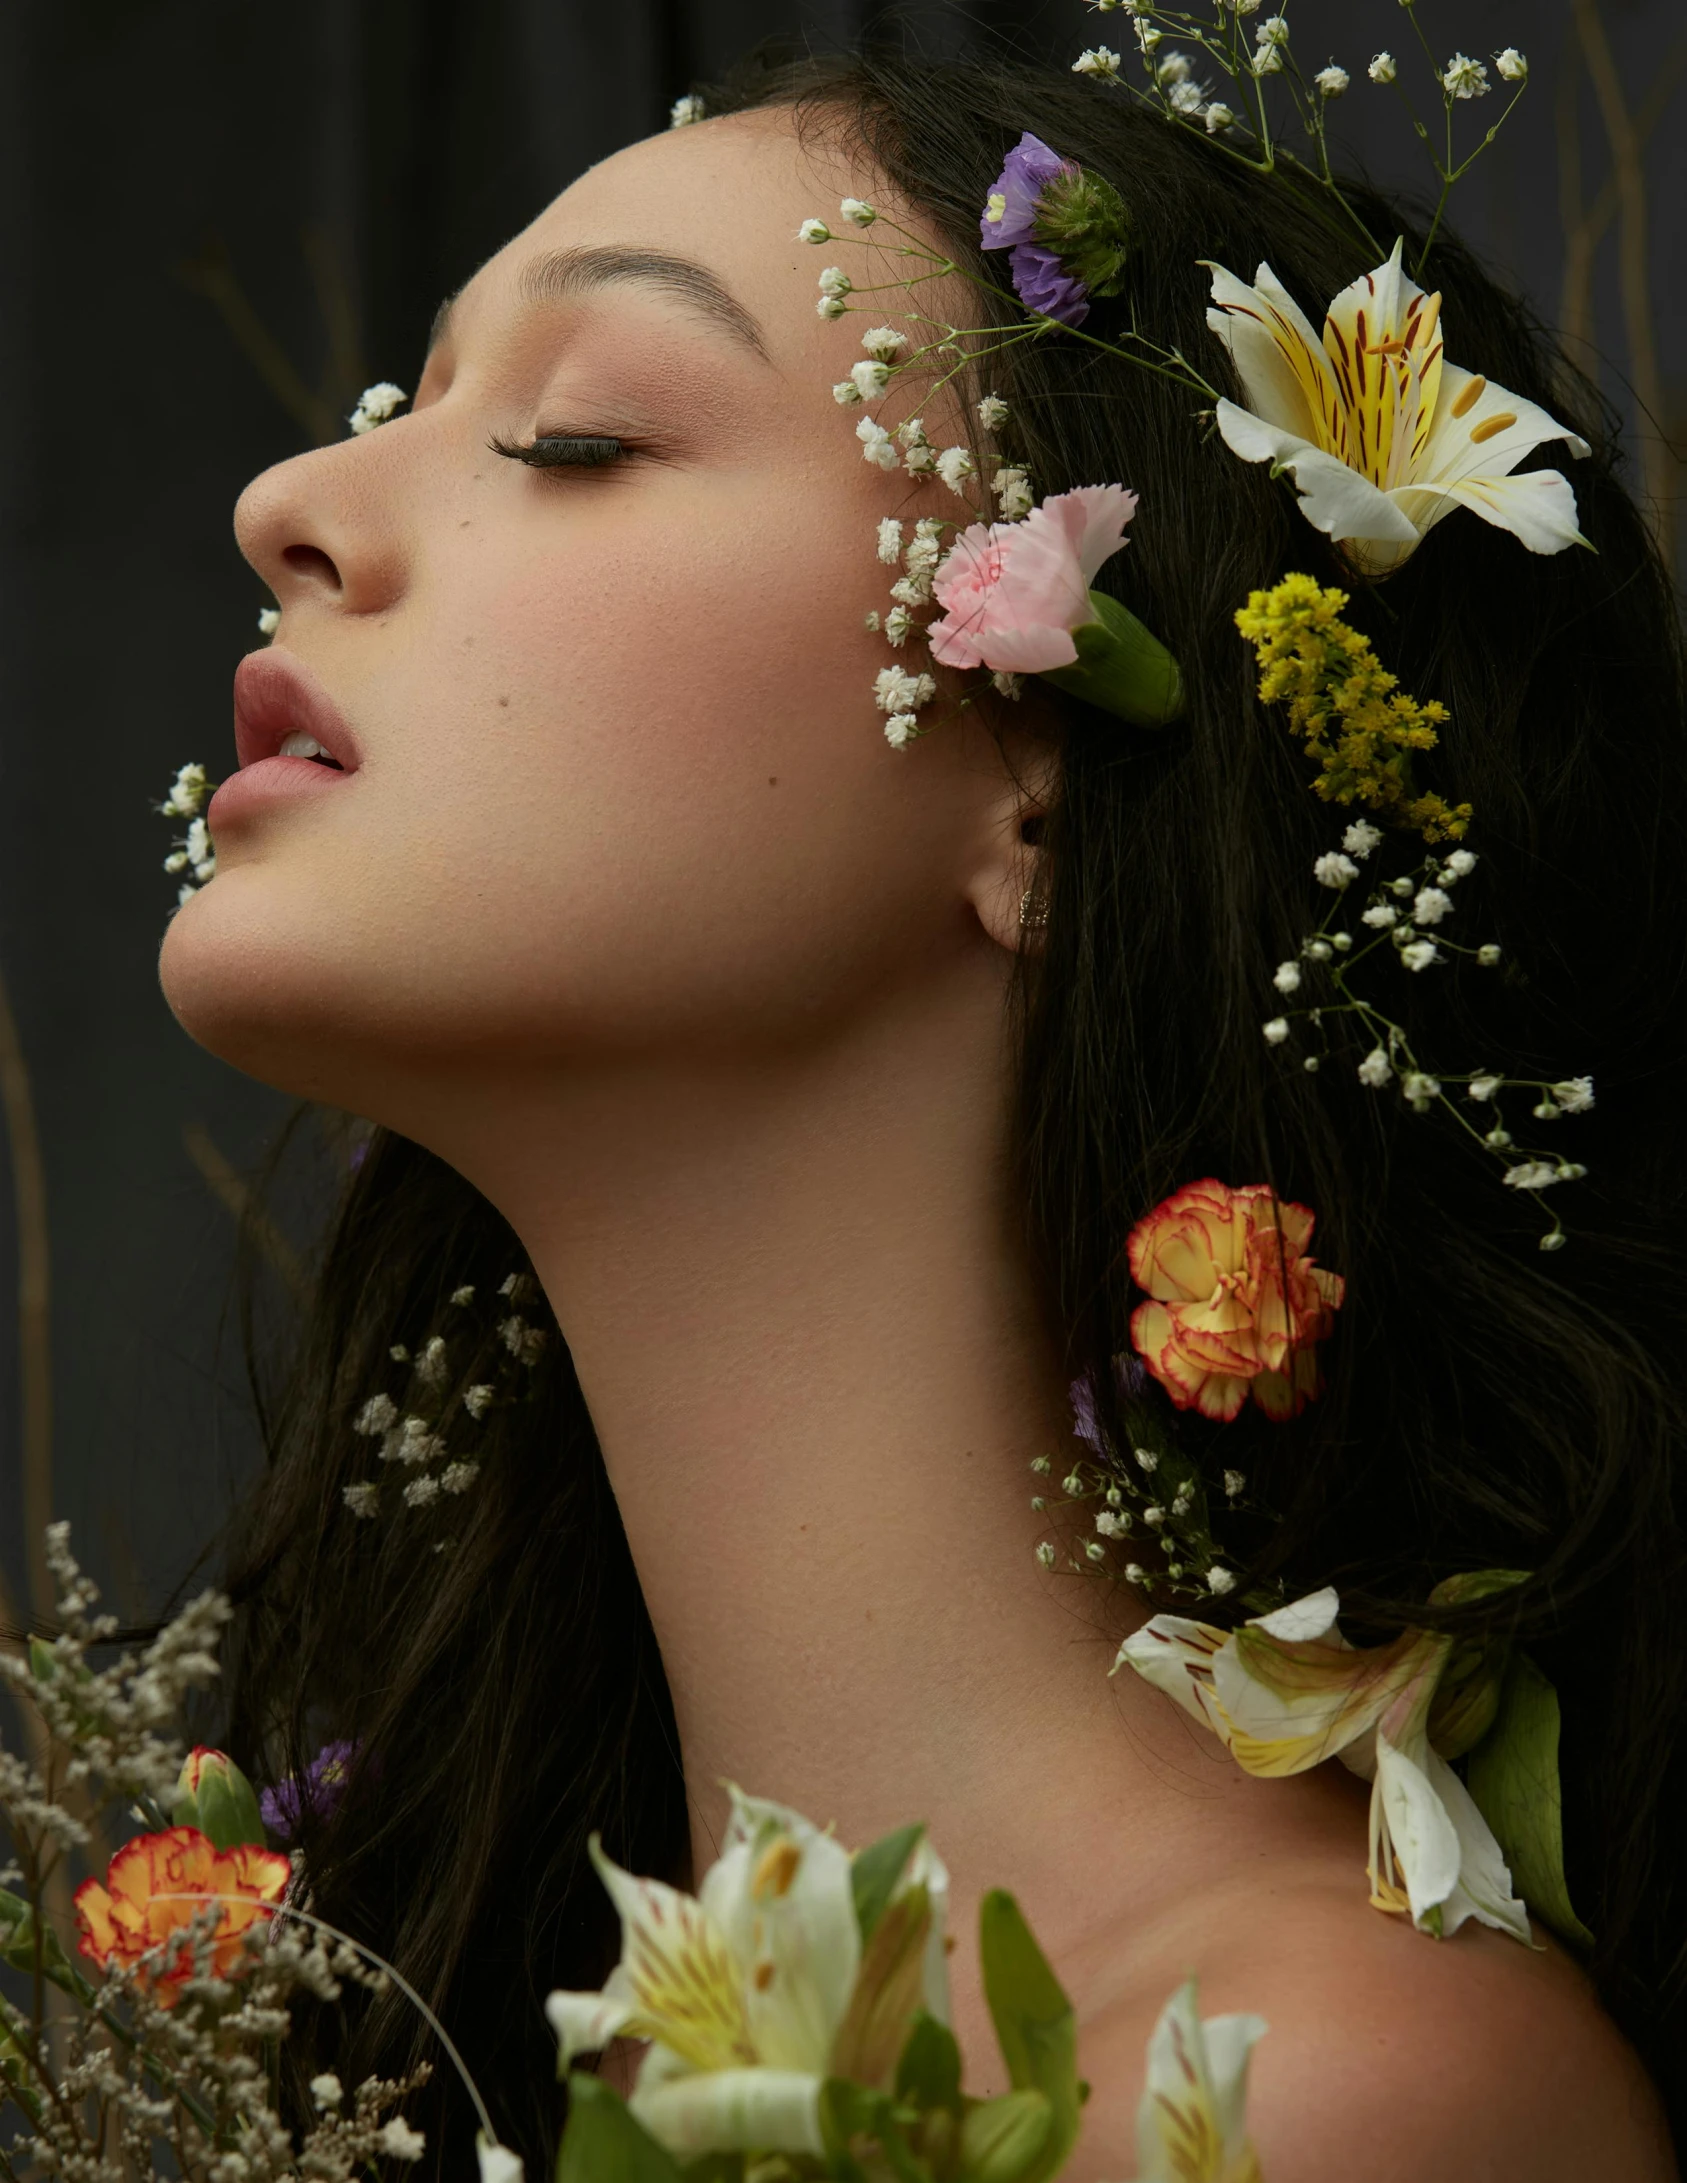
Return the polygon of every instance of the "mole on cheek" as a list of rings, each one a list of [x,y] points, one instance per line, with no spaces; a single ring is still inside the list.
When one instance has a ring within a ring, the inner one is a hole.
[[[510,698],[506,695],[499,697],[497,701],[499,706],[503,708],[507,708],[510,702]]]
[[[768,784],[770,787],[774,787],[778,785],[777,781],[777,777],[769,777]]]

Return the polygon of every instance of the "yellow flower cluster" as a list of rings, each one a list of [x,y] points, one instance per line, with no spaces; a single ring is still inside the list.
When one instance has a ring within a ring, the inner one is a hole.
[[[1448,713],[1438,702],[1421,703],[1398,689],[1398,678],[1380,664],[1368,639],[1338,618],[1349,595],[1336,587],[1322,588],[1306,574],[1292,573],[1272,589],[1253,592],[1234,618],[1239,631],[1258,650],[1261,701],[1288,705],[1291,725],[1321,769],[1312,786],[1322,799],[1344,805],[1359,802],[1402,825],[1420,829],[1426,842],[1462,838],[1472,815],[1469,803],[1451,807],[1439,796],[1414,791],[1411,753],[1434,748]]]

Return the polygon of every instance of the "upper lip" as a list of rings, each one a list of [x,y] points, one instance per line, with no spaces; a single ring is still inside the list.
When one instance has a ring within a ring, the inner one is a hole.
[[[272,646],[246,655],[240,662],[234,678],[235,736],[238,761],[242,768],[278,754],[282,741],[293,732],[306,732],[349,773],[357,769],[361,757],[352,731],[310,671],[291,655]]]

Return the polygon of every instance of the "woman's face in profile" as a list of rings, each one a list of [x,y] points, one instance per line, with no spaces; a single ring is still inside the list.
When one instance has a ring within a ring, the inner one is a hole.
[[[275,650],[315,685],[343,724],[347,773],[313,776],[214,813],[218,875],[170,926],[162,967],[169,1000],[193,1035],[256,1075],[406,1127],[419,1083],[690,1049],[806,1043],[966,954],[994,954],[966,900],[1010,824],[995,747],[977,727],[953,723],[904,754],[886,747],[871,681],[896,655],[862,623],[892,577],[874,563],[874,527],[885,514],[968,516],[946,488],[873,468],[829,390],[859,354],[860,331],[898,308],[826,323],[813,309],[821,264],[841,261],[857,280],[893,277],[895,261],[852,242],[817,250],[796,240],[799,220],[872,183],[821,147],[800,148],[788,113],[773,111],[710,122],[637,144],[587,173],[481,270],[451,309],[408,413],[372,432],[285,462],[253,482],[237,510],[240,545],[283,609]],[[542,435],[613,435],[625,451],[602,467],[533,468],[489,448]],[[277,749],[286,705],[245,732],[247,760]]]

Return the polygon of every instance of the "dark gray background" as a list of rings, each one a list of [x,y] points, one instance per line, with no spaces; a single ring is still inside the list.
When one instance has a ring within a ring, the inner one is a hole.
[[[433,305],[585,165],[662,123],[671,97],[767,30],[799,25],[823,43],[855,30],[867,0],[50,0],[0,12],[0,663],[0,955],[40,1135],[51,1250],[52,1502],[122,1607],[154,1604],[221,1522],[254,1449],[227,1309],[233,1243],[226,1202],[282,1120],[286,1103],[193,1048],[159,1000],[153,960],[175,885],[159,870],[169,828],[148,811],[183,758],[229,763],[229,680],[264,595],[230,540],[230,505],[248,476],[334,432],[366,379],[413,383]],[[1637,478],[1654,497],[1678,500],[1687,418],[1682,208],[1687,185],[1687,34],[1678,0],[1420,0],[1436,50],[1522,45],[1534,66],[1530,96],[1456,199],[1456,215],[1600,376],[1635,428]],[[1313,65],[1333,53],[1355,76],[1338,118],[1375,172],[1419,186],[1425,175],[1397,106],[1361,74],[1376,44],[1410,54],[1410,22],[1395,0],[1288,0],[1298,50]],[[19,1132],[0,1121],[0,1567],[17,1602],[27,1584],[17,1277]],[[922,35],[947,42],[992,15],[1059,57],[1126,38],[1126,19],[1066,0],[962,9],[922,0]],[[1499,110],[1499,97],[1459,111],[1467,136]],[[1586,55],[1610,51],[1603,106]]]

